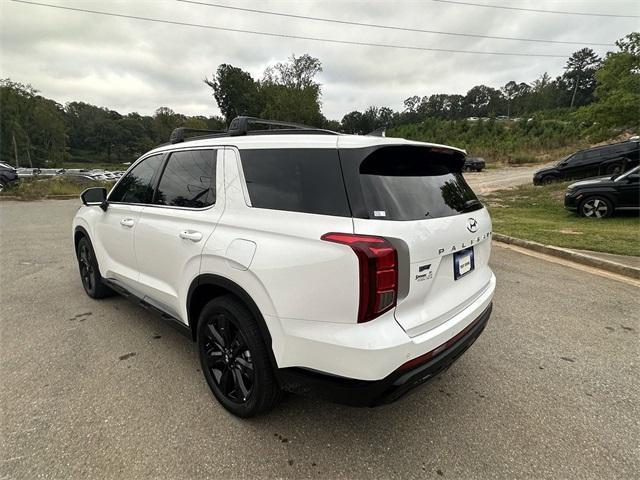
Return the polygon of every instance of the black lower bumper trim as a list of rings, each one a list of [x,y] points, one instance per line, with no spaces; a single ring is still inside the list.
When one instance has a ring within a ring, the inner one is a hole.
[[[357,380],[334,376],[301,368],[286,368],[277,370],[277,376],[282,389],[297,394],[319,398],[337,403],[354,406],[367,406],[371,407],[392,402],[398,399],[411,390],[433,378],[448,368],[472,345],[484,329],[490,317],[492,309],[492,303],[478,316],[457,340],[424,363],[406,371],[395,371],[384,379],[373,381]]]

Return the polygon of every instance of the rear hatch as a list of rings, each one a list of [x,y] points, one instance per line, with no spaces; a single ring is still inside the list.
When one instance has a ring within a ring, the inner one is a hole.
[[[340,150],[345,180],[354,217],[354,233],[385,236],[397,247],[399,260],[398,301],[394,314],[397,321],[411,337],[419,335],[445,322],[480,297],[489,286],[492,274],[488,266],[490,253],[491,221],[488,214],[460,173],[464,163],[464,152],[455,149],[410,145],[393,145]]]

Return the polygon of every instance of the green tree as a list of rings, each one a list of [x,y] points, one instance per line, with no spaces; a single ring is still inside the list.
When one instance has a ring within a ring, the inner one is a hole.
[[[618,126],[636,127],[640,125],[640,33],[633,32],[617,42],[618,52],[609,52],[606,57],[596,75],[597,85],[595,90],[596,102],[580,113],[580,117],[587,118],[605,127]]]
[[[590,48],[584,48],[573,53],[566,63],[565,72],[560,79],[567,89],[571,91],[571,100],[570,107],[577,105],[584,105],[591,102],[596,84],[596,72],[600,66],[601,60],[599,56]]]
[[[53,163],[63,160],[67,154],[67,131],[62,106],[52,100],[40,96],[35,88],[3,78],[0,82],[0,160],[22,166],[43,166],[47,163]]]
[[[223,115],[228,123],[235,117],[239,115],[246,115],[255,116],[259,115],[262,109],[262,105],[258,90],[259,84],[252,78],[250,74],[237,67],[227,64],[222,64],[217,69],[216,73],[210,80],[205,78],[203,82],[213,89],[213,95]]]
[[[287,62],[279,63],[266,69],[259,88],[260,94],[264,105],[260,115],[265,118],[302,123],[315,126],[323,126],[324,118],[321,113],[321,106],[320,102],[321,90],[320,84],[315,81],[315,76],[323,70],[319,60],[309,55],[305,54],[299,57],[292,55]]]

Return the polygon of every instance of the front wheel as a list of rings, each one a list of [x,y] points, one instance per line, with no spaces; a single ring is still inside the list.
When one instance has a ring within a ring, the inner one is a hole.
[[[104,298],[113,295],[114,292],[104,283],[100,273],[97,261],[91,243],[87,237],[82,237],[78,243],[76,251],[81,279],[85,291],[89,297],[96,299]]]
[[[597,196],[592,196],[584,199],[580,205],[579,211],[582,216],[589,218],[603,218],[610,217],[613,213],[614,208],[611,201],[603,197]]]
[[[4,191],[6,187],[6,185],[1,179],[0,181],[0,193]]]
[[[255,319],[249,310],[232,296],[222,296],[210,301],[203,309],[198,322],[197,339],[201,366],[206,380],[215,397],[228,411],[240,417],[251,417],[269,410],[278,402],[281,394],[272,370],[267,349]]]
[[[544,176],[541,180],[541,184],[544,185],[549,185],[557,181],[557,179],[555,176],[551,175],[546,175],[548,176]]]

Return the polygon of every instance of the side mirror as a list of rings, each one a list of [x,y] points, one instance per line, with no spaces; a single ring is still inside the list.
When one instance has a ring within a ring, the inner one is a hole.
[[[89,188],[83,191],[80,196],[82,203],[86,206],[98,206],[104,211],[106,211],[108,206],[107,199],[107,192],[106,188],[100,187],[92,187],[94,188]]]

